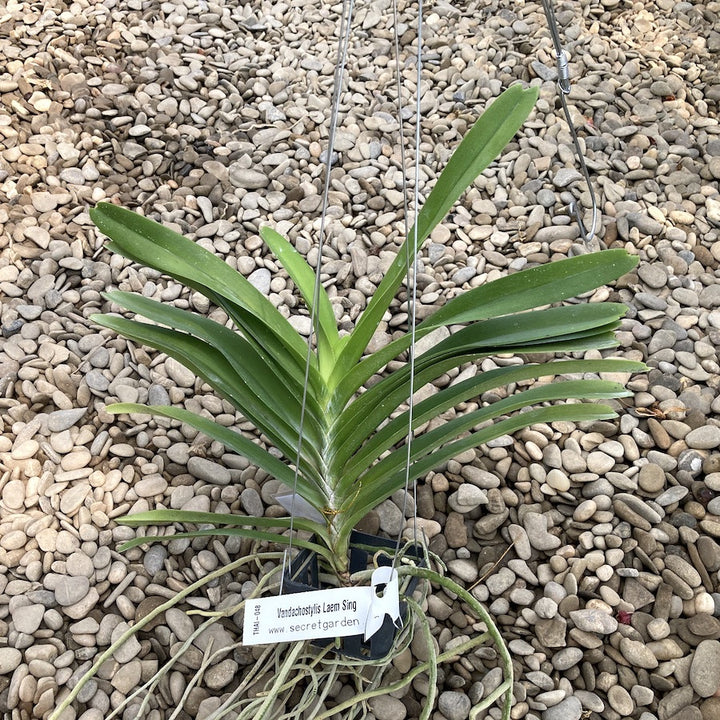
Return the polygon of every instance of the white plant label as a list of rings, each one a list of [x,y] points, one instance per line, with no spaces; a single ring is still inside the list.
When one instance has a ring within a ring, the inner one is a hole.
[[[397,627],[401,626],[397,572],[389,567],[380,567],[374,571],[370,587],[333,588],[251,600],[246,601],[243,628],[243,645],[251,645],[308,640],[364,634],[366,640],[380,628],[387,613]]]

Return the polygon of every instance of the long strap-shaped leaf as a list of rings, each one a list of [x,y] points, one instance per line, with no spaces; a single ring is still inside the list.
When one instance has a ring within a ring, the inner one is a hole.
[[[315,280],[315,273],[305,260],[285,238],[273,229],[267,226],[260,229],[260,235],[296,284],[308,308],[312,313],[314,302]],[[318,361],[320,372],[324,377],[328,377],[334,365],[340,342],[337,326],[331,303],[324,288],[320,285],[319,292],[319,307],[315,310],[317,314],[318,338]]]
[[[578,403],[532,409],[491,425],[436,450],[411,464],[409,471],[411,481],[422,477],[432,470],[465,451],[502,436],[537,423],[549,423],[561,421],[580,422],[616,418],[616,414],[610,407],[600,404]],[[405,470],[375,479],[371,482],[360,483],[355,494],[348,500],[347,511],[339,516],[342,523],[341,537],[347,536],[360,519],[385,498],[403,487],[406,480]]]
[[[136,256],[112,242],[108,242],[105,247],[139,264],[143,264],[156,269],[173,278],[179,283],[199,292],[224,311],[251,344],[260,352],[267,352],[274,367],[285,367],[288,373],[298,382],[304,382],[304,364],[296,350],[285,342],[284,338],[279,335],[261,319],[257,317],[250,311],[192,278],[163,269],[167,264],[153,265],[145,259]],[[316,392],[319,387],[316,356],[312,352],[309,379],[311,385]]]
[[[356,364],[364,352],[382,317],[389,307],[406,273],[406,256],[412,257],[435,227],[444,217],[463,192],[486,167],[498,156],[522,125],[532,109],[538,94],[537,88],[524,89],[519,85],[514,85],[506,90],[490,105],[463,139],[439,177],[417,218],[417,232],[411,227],[406,240],[359,320],[349,340],[345,345],[338,360],[337,382]],[[409,254],[405,246],[410,243]],[[417,235],[417,247],[413,243]]]
[[[347,441],[353,429],[371,415],[377,421],[376,428],[401,402],[400,397],[407,398],[409,385],[409,367],[405,366],[380,381],[348,406],[330,428],[328,446],[339,447]],[[617,339],[614,333],[609,330],[604,329],[600,331],[589,330],[572,338],[549,339],[532,344],[524,345],[515,351],[524,355],[532,355],[536,353],[562,353],[585,352],[591,349],[603,350],[617,346]],[[465,363],[475,361],[507,351],[491,347],[481,347],[478,351],[450,355],[436,359],[416,375],[416,388],[439,377],[444,373]]]
[[[249,439],[213,421],[184,409],[167,406],[151,406],[134,403],[117,403],[106,407],[107,411],[115,414],[126,413],[149,414],[174,419],[187,424],[223,444],[285,484],[292,488],[294,481],[294,471],[276,457]],[[297,477],[297,486],[299,494],[321,512],[326,505],[328,495],[320,477],[313,477],[302,472]]]
[[[420,339],[439,326],[465,323],[519,313],[577,296],[615,279],[636,265],[637,258],[629,255],[625,250],[618,249],[569,258],[509,275],[463,293],[450,301],[420,324],[416,332],[416,339]],[[335,388],[329,404],[331,408],[343,407],[374,373],[409,348],[412,338],[407,333],[361,361],[341,379],[333,378],[331,385]]]
[[[287,350],[286,362],[291,358],[300,367],[304,368],[306,352],[305,344],[289,323],[263,294],[258,291],[249,281],[219,258],[192,241],[150,219],[109,203],[99,203],[90,213],[92,219],[99,229],[113,241],[107,245],[111,249],[137,262],[160,271],[201,292],[207,289],[230,301],[254,316]]]
[[[287,421],[299,424],[301,385],[283,369],[278,369],[250,343],[237,333],[210,319],[175,307],[166,303],[161,303],[138,294],[117,291],[102,294],[105,298],[124,308],[158,323],[191,335],[206,342],[213,348],[221,353],[260,401],[272,408]],[[313,393],[309,392],[307,399],[307,411],[316,425],[320,424],[321,414]]]
[[[614,328],[618,320],[626,311],[625,306],[604,303],[561,307],[480,321],[464,328],[434,346],[415,359],[415,372],[420,373],[438,360],[456,355],[479,354],[523,353],[532,352],[526,347],[536,346],[546,341],[550,343],[603,333]],[[361,415],[370,411],[374,404],[383,402],[389,386],[409,372],[409,368],[399,370],[380,381],[354,401],[343,411],[345,397],[336,392],[329,407],[329,416],[334,418],[347,414],[343,421],[347,422],[354,413]],[[365,374],[359,367],[348,374],[349,384],[353,386],[359,374]]]
[[[224,297],[203,286],[194,286],[191,281],[180,279],[179,281],[197,290],[207,297],[212,303],[223,309],[248,342],[261,354],[268,353],[268,363],[277,372],[284,370],[297,384],[304,385],[305,371],[305,359],[301,363],[299,357],[293,353],[275,332],[250,312]],[[309,383],[309,391],[315,395],[319,395],[323,386],[317,368],[317,357],[312,350],[310,354]]]
[[[144,512],[140,512],[118,518],[116,522],[130,526],[152,526],[176,523],[202,525],[206,524],[218,526],[245,526],[289,529],[292,525],[297,529],[313,533],[325,539],[328,545],[330,541],[325,526],[313,521],[298,516],[293,520],[289,517],[264,517],[248,516],[209,512],[158,509]]]
[[[249,388],[247,382],[239,376],[221,353],[206,343],[190,335],[159,326],[108,315],[92,317],[94,322],[114,330],[126,337],[159,350],[174,358],[204,380],[238,409],[264,433],[287,458],[294,457],[293,442],[299,428],[284,421],[272,407],[259,400]],[[321,462],[321,431],[309,422],[306,429],[307,441],[303,447],[302,461],[318,469]]]
[[[202,530],[176,533],[168,536],[148,536],[138,537],[126,542],[119,546],[119,551],[123,552],[134,547],[164,540],[183,539],[191,539],[200,537],[231,536],[237,536],[274,543],[284,544],[288,545],[290,540],[288,536],[240,527],[234,528],[210,528],[206,530]],[[292,544],[309,550],[316,553],[331,563],[333,559],[333,554],[326,546],[299,538],[293,538]]]
[[[624,249],[614,249],[563,259],[508,275],[462,293],[452,299],[421,323],[421,328],[453,324],[461,324],[489,318],[508,315],[572,298],[611,282],[629,271],[637,265],[638,257],[629,255]]]
[[[441,446],[481,423],[523,408],[545,402],[573,399],[607,399],[626,396],[631,394],[621,383],[599,380],[570,380],[551,383],[519,392],[474,411],[454,418],[414,439],[411,454],[411,461],[417,461],[426,455],[434,452]],[[362,477],[363,481],[369,483],[378,478],[385,477],[399,471],[405,464],[407,455],[404,447],[392,452],[370,468]],[[364,469],[351,462],[343,475],[343,485],[350,482]]]
[[[527,343],[549,338],[569,337],[590,330],[596,330],[613,325],[628,311],[625,305],[607,302],[603,303],[556,307],[476,322],[458,331],[425,352],[418,359],[418,364],[423,367],[437,357],[476,348],[484,344],[496,347],[507,347],[509,352],[523,352],[511,349]]]
[[[445,411],[495,388],[525,380],[579,373],[639,372],[647,368],[641,363],[619,359],[601,360],[572,360],[496,368],[443,389],[415,405],[413,415],[413,429],[415,430],[431,419],[438,417]],[[334,455],[326,458],[326,462],[337,467],[334,473],[339,477],[352,476],[356,471],[361,472],[407,435],[408,410],[388,420],[391,410],[381,418],[377,412],[359,420],[352,433]],[[396,408],[407,399],[407,387],[403,385],[391,394],[388,405]],[[388,422],[378,430],[383,420]]]

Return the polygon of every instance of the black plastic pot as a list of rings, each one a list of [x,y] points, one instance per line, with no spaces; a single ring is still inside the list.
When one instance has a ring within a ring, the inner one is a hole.
[[[365,643],[362,634],[339,638],[340,644],[336,652],[346,657],[362,659],[379,659],[387,655],[391,650],[398,630],[390,618],[386,616],[380,629]],[[319,567],[317,554],[305,549],[299,552],[285,573],[283,580],[283,594],[292,594],[324,589],[331,586],[321,584],[319,578]],[[368,569],[369,558],[379,550],[388,550],[388,555],[380,554],[378,561],[379,565],[390,566],[396,549],[396,541],[371,535],[357,531],[352,531],[350,542],[349,570],[351,574]],[[423,549],[417,545],[410,548],[407,553],[418,566],[425,566]],[[332,638],[313,640],[315,646],[326,647],[335,642]],[[400,616],[404,624],[408,615],[407,603],[400,601]],[[412,577],[406,592],[412,594],[417,584],[417,579]]]

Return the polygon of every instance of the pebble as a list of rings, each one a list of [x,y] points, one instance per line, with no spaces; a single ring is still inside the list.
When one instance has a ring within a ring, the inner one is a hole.
[[[601,610],[595,609],[584,609],[570,612],[570,618],[575,626],[579,629],[585,632],[604,634],[610,634],[616,631],[618,626],[617,620],[610,614]]]
[[[197,479],[219,485],[226,485],[230,483],[231,479],[230,471],[226,468],[212,461],[198,457],[191,457],[187,463],[189,472]]]
[[[118,647],[113,654],[113,658],[120,664],[128,663],[136,657],[141,650],[141,646],[136,636],[131,636],[128,640]],[[115,643],[119,637],[126,633],[129,628],[128,624],[124,622],[119,622],[112,631],[111,639],[111,643]]]
[[[113,417],[102,410],[107,398],[186,408],[251,433],[250,426],[183,364],[96,327],[91,317],[111,307],[100,294],[111,287],[228,321],[222,310],[174,280],[111,254],[90,225],[86,208],[103,198],[142,210],[186,233],[235,267],[306,337],[312,326],[298,300],[295,283],[263,247],[257,231],[264,224],[279,228],[311,262],[317,235],[334,46],[326,31],[336,21],[332,9],[320,7],[310,21],[299,6],[225,8],[213,3],[158,4],[151,17],[133,0],[124,6],[90,4],[72,17],[9,5],[2,19],[15,41],[3,54],[3,160],[0,187],[9,204],[0,214],[6,246],[0,265],[0,400],[3,430],[0,440],[0,610],[2,702],[8,713],[49,714],[77,672],[114,634],[186,583],[229,562],[245,548],[237,538],[174,540],[116,554],[120,543],[137,533],[116,523],[127,512],[165,507],[271,516],[278,508],[267,488],[277,482],[185,424],[147,416]],[[585,136],[602,216],[598,232],[604,246],[624,244],[639,264],[615,285],[585,294],[594,302],[609,298],[629,306],[620,322],[618,356],[647,362],[650,370],[628,378],[635,397],[624,399],[618,421],[539,424],[454,458],[427,478],[427,494],[419,498],[422,526],[450,573],[490,603],[517,654],[517,717],[574,720],[587,710],[607,718],[708,720],[718,714],[716,677],[703,670],[719,639],[720,437],[718,386],[720,219],[720,151],[715,114],[720,95],[699,55],[720,51],[720,36],[702,31],[714,10],[658,0],[657,6],[614,16],[612,27],[574,56],[573,103],[593,127]],[[551,97],[543,91],[532,117],[500,159],[485,170],[420,252],[420,312],[500,275],[577,252],[578,227],[566,205],[586,190]],[[323,279],[343,334],[350,331],[382,278],[402,230],[402,178],[393,148],[396,131],[388,43],[381,30],[390,21],[382,3],[362,16],[363,42],[350,48],[351,101],[343,106],[336,142]],[[450,148],[502,87],[533,75],[550,86],[557,72],[540,57],[517,61],[518,42],[532,45],[546,30],[537,16],[506,8],[482,18],[440,3],[427,20],[433,32],[425,72],[422,184],[431,188]],[[252,581],[241,572],[158,618],[151,640],[113,659],[114,668],[82,690],[83,720],[102,718],[153,673],[152,653],[165,653],[195,630],[186,607],[214,608]],[[492,659],[477,653],[440,674],[440,714],[468,717],[467,704],[493,688]],[[205,680],[218,697],[194,689],[184,713],[206,718],[249,661],[240,647],[208,668]],[[427,602],[439,643],[470,630],[457,602],[444,595]],[[374,717],[413,717],[423,701],[419,680],[402,699],[387,695],[371,702]],[[192,673],[181,665],[150,707],[158,715],[170,713]],[[443,375],[436,385],[446,387],[521,359],[501,355]],[[407,306],[401,290],[373,343],[386,343],[404,327]],[[55,53],[48,83],[31,63],[36,35]],[[404,521],[394,496],[369,520],[401,532]],[[193,648],[233,644],[231,620]],[[462,412],[503,398],[500,388],[468,400]],[[571,11],[560,22],[568,43],[582,39]],[[646,37],[664,37],[663,54],[647,54]],[[691,696],[672,708],[665,702],[685,684]],[[415,13],[408,5],[399,26],[411,28]],[[285,38],[289,28],[312,49]],[[613,14],[618,0],[603,0],[603,10]],[[406,82],[404,102],[410,107],[414,88]],[[407,61],[411,32],[401,41]]]
[[[566,698],[558,704],[543,711],[542,716],[542,720],[580,720],[583,713],[583,708],[580,700],[574,696]]]
[[[547,518],[543,515],[533,512],[529,512],[524,515],[523,525],[528,537],[530,544],[536,549],[542,551],[548,551],[557,548],[561,543],[560,538],[549,533],[547,529]]]
[[[53,588],[56,600],[60,606],[71,606],[83,599],[88,593],[90,589],[90,582],[88,577],[79,576],[77,577],[59,577],[55,583]]]
[[[47,419],[48,431],[55,433],[60,433],[65,431],[76,425],[87,413],[87,408],[74,408],[76,409],[61,410],[55,411],[48,414]]]
[[[452,691],[444,691],[438,697],[438,708],[447,720],[463,720],[468,717],[472,704],[468,696],[463,693]]]
[[[559,651],[553,655],[552,662],[554,668],[560,671],[564,671],[575,665],[581,661],[584,653],[582,649],[574,647],[568,647]]]
[[[707,425],[695,429],[688,432],[684,439],[688,447],[696,449],[713,449],[720,446],[720,427],[712,425]]]
[[[638,483],[641,489],[649,493],[658,493],[664,488],[666,480],[664,470],[656,464],[649,463],[641,468],[638,477]]]
[[[448,503],[453,510],[460,513],[467,513],[471,512],[482,504],[487,504],[487,498],[483,490],[472,484],[468,483],[463,483],[458,488],[448,499]]]
[[[111,681],[113,688],[124,695],[128,695],[139,685],[142,674],[142,663],[138,658],[121,665],[112,676]]]
[[[703,698],[713,696],[720,688],[720,642],[716,640],[703,640],[697,647],[692,657],[689,674],[689,681],[694,691]]]
[[[622,717],[629,717],[635,711],[635,704],[630,694],[626,689],[619,685],[615,685],[608,690],[608,700],[611,707]]]
[[[234,679],[238,672],[238,663],[228,657],[207,669],[205,676],[205,681],[209,689],[214,690],[219,690],[227,686]]]
[[[41,625],[45,610],[44,606],[36,604],[30,604],[17,607],[12,613],[12,620],[16,631],[30,635],[36,632]]]
[[[632,665],[647,669],[655,669],[658,665],[658,661],[650,649],[645,646],[642,642],[631,639],[627,637],[622,637],[620,641],[620,651],[627,661]]]
[[[22,661],[22,653],[18,649],[10,647],[2,647],[0,650],[0,675],[10,675],[19,666]]]

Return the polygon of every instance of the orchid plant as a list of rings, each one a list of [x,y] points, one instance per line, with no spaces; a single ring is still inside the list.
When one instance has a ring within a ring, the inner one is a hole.
[[[183,408],[122,403],[108,406],[109,413],[160,416],[186,423],[238,453],[296,492],[315,511],[294,519],[294,528],[311,532],[315,539],[294,541],[319,553],[341,582],[347,580],[349,533],[366,514],[410,480],[419,479],[464,451],[536,423],[601,420],[615,416],[614,410],[599,401],[629,394],[620,383],[598,377],[560,380],[556,377],[639,371],[641,364],[620,359],[526,362],[482,372],[431,394],[415,406],[411,425],[415,434],[406,468],[410,366],[405,364],[369,387],[370,379],[411,348],[411,332],[371,354],[366,349],[405,277],[407,248],[402,246],[351,333],[340,335],[328,294],[321,288],[314,308],[315,273],[290,242],[268,226],[259,234],[288,273],[315,318],[316,346],[309,353],[305,340],[271,302],[241,274],[197,244],[143,216],[103,202],[90,212],[97,227],[111,239],[108,248],[138,263],[155,269],[200,293],[226,313],[234,328],[138,294],[115,291],[104,294],[111,303],[151,322],[109,314],[92,316],[93,322],[175,358],[211,386],[257,428],[263,438],[250,437]],[[635,266],[636,259],[621,249],[574,257],[512,274],[457,295],[416,326],[416,341],[441,328],[452,328],[451,334],[416,357],[414,383],[416,391],[453,368],[496,354],[575,353],[615,346],[615,330],[626,307],[606,302],[547,307],[612,281]],[[527,118],[536,97],[536,90],[512,86],[489,107],[465,137],[437,181],[405,242],[421,245],[465,189],[500,152]],[[208,523],[218,527],[185,532],[186,537],[209,532],[283,541],[284,536],[274,531],[290,528],[290,518],[237,516],[156,510],[123,518],[128,524]],[[500,386],[536,380],[544,381],[438,424],[427,422]],[[128,545],[149,541],[141,536]]]
[[[173,511],[161,508],[128,516],[120,520],[134,526],[173,525],[173,535],[136,537],[124,549],[169,537],[242,536],[273,543],[289,543],[289,529],[308,531],[292,543],[315,552],[337,585],[367,579],[367,572],[349,577],[348,552],[352,530],[365,515],[411,480],[422,480],[429,472],[465,451],[537,423],[594,421],[614,417],[613,408],[601,401],[629,395],[623,385],[602,375],[643,371],[644,365],[618,358],[545,360],[554,353],[576,354],[613,347],[625,306],[609,302],[560,304],[618,278],[636,265],[636,259],[621,249],[585,254],[517,272],[463,292],[445,303],[415,328],[372,353],[367,348],[405,277],[409,260],[466,189],[503,149],[530,114],[538,91],[514,86],[498,97],[468,132],[436,182],[407,237],[353,329],[345,335],[339,331],[329,296],[315,281],[315,272],[287,239],[268,226],[259,230],[262,238],[289,275],[314,319],[314,344],[309,345],[263,293],[221,259],[195,243],[145,217],[105,202],[90,211],[99,230],[110,238],[109,249],[168,276],[202,294],[228,317],[226,323],[136,294],[114,291],[105,294],[110,303],[150,322],[113,314],[94,315],[93,321],[137,343],[149,346],[181,362],[225,399],[258,431],[248,435],[180,407],[121,403],[107,406],[109,412],[137,418],[151,414],[187,424],[236,452],[294,491],[302,513],[295,518]],[[345,702],[324,704],[338,672],[338,662],[305,643],[269,647],[212,716],[253,720],[306,716],[352,720],[363,715],[375,695],[402,689],[422,673],[427,673],[427,695],[420,719],[430,718],[437,692],[437,668],[491,638],[503,668],[503,681],[471,710],[471,718],[501,698],[503,720],[509,720],[512,702],[513,670],[511,657],[490,615],[467,589],[431,568],[408,566],[398,572],[436,583],[473,610],[487,630],[438,652],[422,607],[414,597],[404,597],[412,615],[393,650],[407,647],[416,627],[424,637],[428,657],[402,676],[380,684],[379,675],[368,675],[361,660],[344,668],[354,674],[358,692]],[[55,720],[116,649],[152,619],[207,583],[252,562],[278,560],[278,554],[257,551],[203,577],[140,620],[103,652],[53,714]],[[469,374],[419,399],[410,414],[409,396],[455,368],[500,354],[525,356],[527,361]],[[138,717],[159,680],[169,672],[177,658],[173,657],[114,713],[137,696],[143,698]],[[442,328],[444,337],[416,355],[413,363],[403,362],[413,343]],[[242,609],[244,600],[235,607],[209,614],[192,635]],[[490,403],[481,398],[491,390],[510,387]],[[255,592],[261,593],[274,575],[272,571],[261,578]],[[381,675],[390,665],[387,658],[375,666]],[[191,683],[199,682],[208,657]]]

